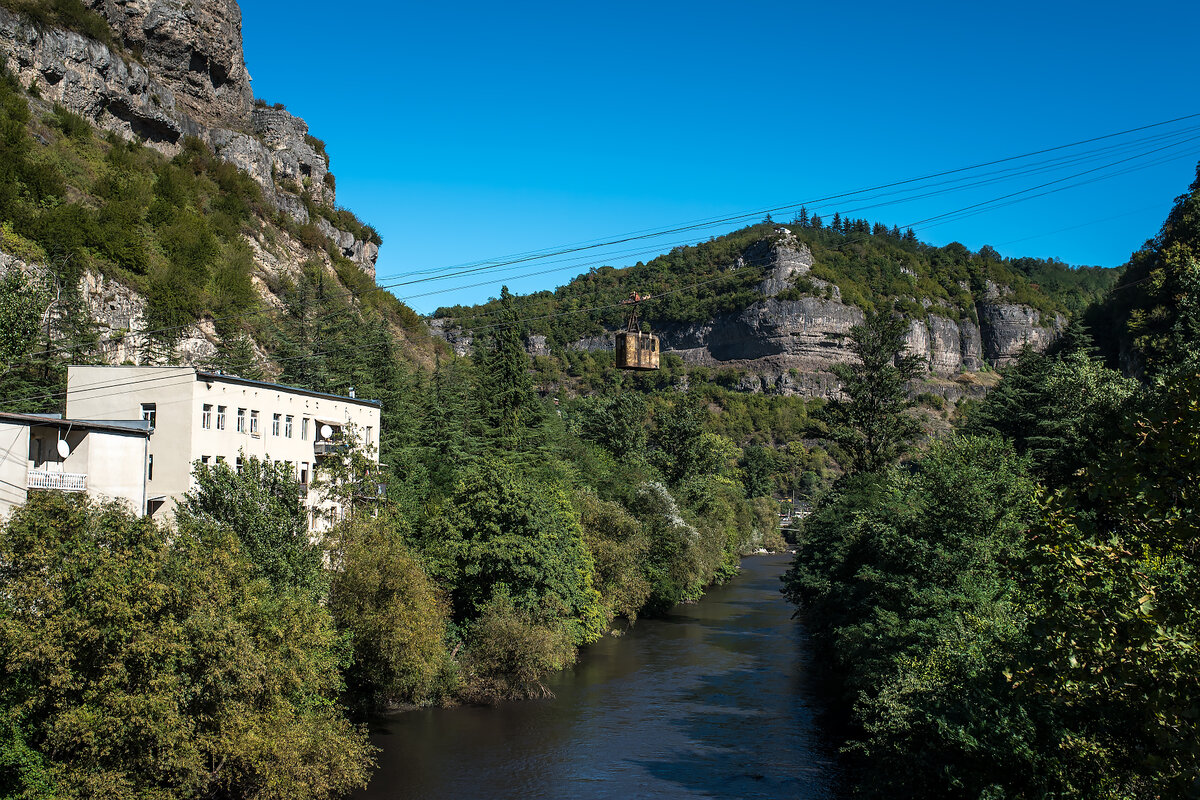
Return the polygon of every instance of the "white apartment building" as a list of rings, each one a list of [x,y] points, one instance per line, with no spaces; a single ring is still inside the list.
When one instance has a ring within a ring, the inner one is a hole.
[[[345,511],[322,493],[308,488],[324,459],[340,456],[345,447],[334,443],[352,435],[377,464],[379,459],[380,403],[183,367],[115,366],[73,366],[68,367],[67,416],[84,420],[118,419],[145,420],[151,430],[146,455],[147,513],[161,519],[173,515],[175,502],[193,486],[192,466],[195,461],[210,465],[221,461],[236,467],[246,458],[289,463],[302,487],[311,531],[323,531]]]
[[[64,419],[43,415],[0,413],[0,520],[8,519],[15,507],[26,503],[29,491],[50,490],[85,493],[99,500],[119,500],[139,516],[145,513],[147,494],[146,465],[149,445],[150,426],[141,421],[91,421]]]

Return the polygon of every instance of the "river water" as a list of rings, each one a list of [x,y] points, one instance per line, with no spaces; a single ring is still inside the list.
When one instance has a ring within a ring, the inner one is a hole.
[[[556,675],[549,683],[555,699],[508,703],[495,708],[468,707],[407,712],[376,724],[373,737],[380,767],[360,799],[420,798],[424,800],[488,800],[492,798],[819,798],[833,795],[833,760],[817,724],[816,688],[807,675],[808,647],[802,626],[790,619],[792,609],[779,594],[779,577],[787,567],[788,555],[751,557],[742,561],[742,573],[727,585],[713,589],[698,604],[680,606],[667,618],[642,620],[624,637],[608,637],[586,648],[575,668]]]

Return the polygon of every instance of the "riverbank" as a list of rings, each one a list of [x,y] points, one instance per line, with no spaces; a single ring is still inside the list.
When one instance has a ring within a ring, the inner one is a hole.
[[[666,617],[642,620],[623,637],[605,637],[584,650],[576,666],[547,681],[556,698],[508,703],[492,708],[469,707],[421,709],[377,721],[371,739],[380,750],[379,769],[360,798],[596,798],[619,797],[818,798],[832,795],[835,762],[816,720],[821,703],[809,674],[808,639],[778,592],[779,580],[791,557],[784,553],[742,559],[742,573],[723,586],[714,586],[699,603],[678,606]]]

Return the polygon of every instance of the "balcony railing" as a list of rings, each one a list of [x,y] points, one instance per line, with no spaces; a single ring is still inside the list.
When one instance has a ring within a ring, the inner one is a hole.
[[[324,441],[318,441],[314,443],[314,454],[317,456],[325,456],[349,453],[349,445],[344,443]]]
[[[42,489],[75,492],[81,492],[86,491],[86,474],[75,473],[53,472],[31,469],[28,473],[28,489]]]

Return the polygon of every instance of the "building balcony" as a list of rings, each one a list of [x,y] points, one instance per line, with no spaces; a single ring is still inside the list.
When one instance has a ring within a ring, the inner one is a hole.
[[[349,445],[344,443],[325,441],[318,441],[314,443],[314,455],[320,457],[335,455],[343,455],[349,452]]]
[[[387,500],[387,484],[383,483],[376,483],[372,484],[368,483],[363,487],[365,491],[357,492],[354,495],[361,500]]]
[[[81,492],[86,491],[86,474],[57,472],[29,469],[28,474],[28,489],[40,489],[73,492]]]

